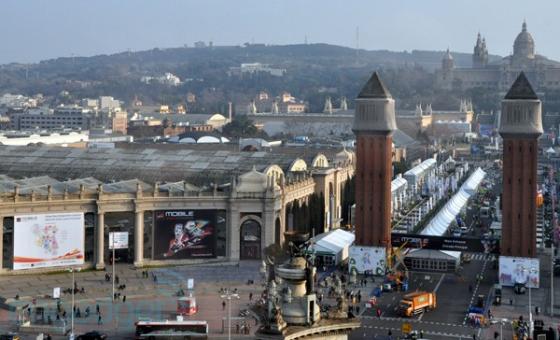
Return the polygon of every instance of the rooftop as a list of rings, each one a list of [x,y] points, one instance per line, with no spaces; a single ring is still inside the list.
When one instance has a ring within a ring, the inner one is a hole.
[[[359,93],[358,98],[392,98],[390,93],[381,80],[378,73],[374,72],[373,74],[366,84]]]
[[[55,179],[64,181],[74,178],[92,177],[104,182],[138,179],[147,183],[164,182],[177,182],[185,180],[197,186],[202,185],[228,183],[232,175],[239,175],[253,169],[262,172],[272,165],[277,165],[287,174],[295,160],[300,158],[311,167],[312,161],[320,152],[312,153],[302,147],[298,152],[287,148],[288,152],[282,152],[283,147],[271,152],[242,152],[220,148],[188,148],[179,146],[161,145],[156,149],[142,144],[140,148],[128,149],[82,149],[41,146],[15,147],[11,146],[0,146],[0,173],[10,176],[49,176]],[[334,149],[326,157],[332,160],[340,149]]]

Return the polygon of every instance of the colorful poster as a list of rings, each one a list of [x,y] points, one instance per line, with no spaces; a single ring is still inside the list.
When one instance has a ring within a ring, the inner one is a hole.
[[[43,214],[14,216],[14,248],[13,269],[17,270],[35,268],[40,268],[62,266],[79,265],[84,263],[84,213],[61,213],[57,214]]]
[[[351,272],[355,269],[357,273],[362,274],[365,272],[380,276],[385,275],[386,267],[386,249],[382,247],[373,247],[351,246],[349,249],[349,271]]]
[[[166,211],[155,211],[154,252],[154,258],[159,260],[174,259],[211,258],[216,256],[216,227],[218,223],[225,223],[224,218],[218,220],[218,210],[166,210]]]
[[[539,288],[540,282],[540,263],[539,259],[535,258],[509,257],[505,256],[500,256],[499,261],[499,281],[502,286],[514,286],[516,283],[523,284],[527,287],[534,288]]]

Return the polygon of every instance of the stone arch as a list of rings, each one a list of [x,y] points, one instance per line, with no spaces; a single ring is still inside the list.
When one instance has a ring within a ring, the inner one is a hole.
[[[313,158],[312,163],[312,167],[317,168],[325,168],[329,166],[329,162],[327,158],[324,154],[320,153],[319,153]]]
[[[307,169],[307,164],[304,160],[300,158],[296,158],[290,165],[288,169],[288,171],[293,172],[306,171]]]
[[[260,259],[262,251],[262,239],[263,225],[262,220],[260,217],[253,215],[247,215],[242,218],[239,225],[240,241],[240,259],[245,260]]]
[[[276,184],[280,184],[281,179],[284,175],[284,172],[281,167],[275,164],[271,164],[263,171],[267,176],[272,178],[275,182]]]

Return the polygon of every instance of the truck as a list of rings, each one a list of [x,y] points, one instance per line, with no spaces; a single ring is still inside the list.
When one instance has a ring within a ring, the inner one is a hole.
[[[401,316],[409,317],[416,314],[431,310],[436,308],[436,294],[433,292],[425,292],[420,291],[404,295],[401,301],[400,300],[398,311]]]

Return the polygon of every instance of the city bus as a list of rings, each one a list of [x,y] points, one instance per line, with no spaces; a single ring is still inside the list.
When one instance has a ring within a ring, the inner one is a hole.
[[[195,321],[187,320],[183,321],[167,320],[161,321],[138,321],[135,323],[136,329],[136,339],[151,339],[155,340],[172,339],[208,339],[208,323],[205,321]]]

